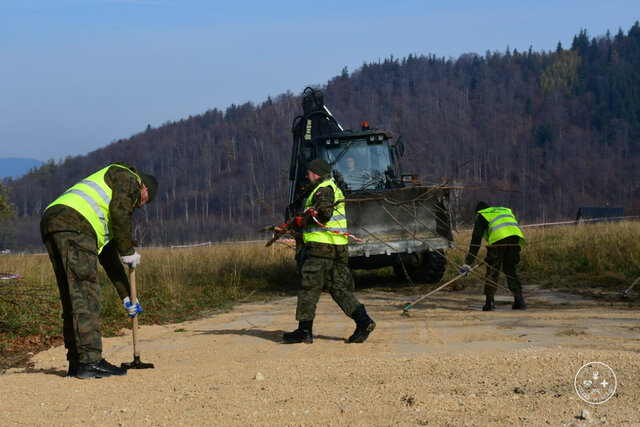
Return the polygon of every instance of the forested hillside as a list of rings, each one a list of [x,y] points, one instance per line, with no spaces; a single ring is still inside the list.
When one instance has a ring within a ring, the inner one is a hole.
[[[640,26],[638,22],[628,31],[591,38],[585,29],[575,36],[569,49],[559,45],[554,52],[512,51],[462,55],[455,60],[414,54],[402,59],[392,57],[376,63],[366,63],[352,74],[345,69],[322,88],[327,106],[345,128],[357,128],[364,119],[374,127],[387,129],[405,141],[404,171],[417,171],[426,182],[446,182],[467,190],[461,192],[461,207],[469,207],[478,198],[512,207],[522,221],[573,219],[579,206],[611,204],[625,207],[627,213],[640,213]],[[124,160],[158,177],[161,185],[157,199],[137,215],[136,236],[144,245],[167,245],[256,236],[256,229],[265,224],[281,221],[286,199],[292,120],[302,112],[300,94],[304,88],[292,88],[296,93],[282,94],[259,105],[233,105],[224,111],[215,110],[146,130],[86,155],[49,163],[20,179],[4,181],[12,192],[11,200],[16,208],[16,218],[0,239],[0,248],[39,248],[38,221],[44,207],[75,182],[112,161]]]

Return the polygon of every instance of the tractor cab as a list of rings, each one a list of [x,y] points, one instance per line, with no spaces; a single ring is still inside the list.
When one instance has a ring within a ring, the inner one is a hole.
[[[285,220],[301,214],[311,190],[306,174],[308,165],[314,158],[323,158],[331,165],[333,178],[344,194],[346,202],[345,207],[349,235],[360,237],[349,243],[349,265],[353,268],[380,268],[392,265],[397,274],[409,277],[413,280],[434,283],[441,279],[446,267],[444,249],[451,247],[452,236],[449,208],[449,189],[445,186],[426,187],[420,184],[416,174],[402,174],[400,166],[400,158],[404,151],[404,144],[400,138],[394,144],[391,132],[372,128],[365,121],[359,130],[344,130],[324,104],[322,92],[306,87],[302,101],[304,114],[296,117],[292,125],[293,141],[290,170],[288,205],[285,214]],[[302,244],[299,237],[296,241],[298,250]]]
[[[346,131],[322,136],[317,138],[316,144],[318,155],[326,160],[332,165],[333,175],[341,189],[345,192],[391,188],[395,188],[394,179],[398,174],[398,169],[394,160],[391,142],[392,135],[387,132],[381,132],[373,130],[366,130],[362,131]]]

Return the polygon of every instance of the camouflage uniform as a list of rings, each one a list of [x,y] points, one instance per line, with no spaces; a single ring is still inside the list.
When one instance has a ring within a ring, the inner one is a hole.
[[[46,209],[41,220],[41,235],[54,269],[62,303],[63,333],[69,363],[90,363],[101,359],[102,350],[100,324],[100,286],[97,279],[97,266],[98,260],[104,268],[115,287],[121,299],[129,295],[129,282],[123,265],[120,260],[120,255],[130,255],[135,252],[131,239],[131,219],[134,209],[140,202],[141,185],[135,175],[128,170],[118,167],[112,167],[105,173],[105,181],[113,191],[109,208],[111,219],[109,227],[112,236],[98,256],[98,251],[96,234],[90,223],[82,215],[72,208],[64,205],[54,205]],[[121,164],[127,167],[135,172],[134,168],[125,164]]]
[[[318,303],[322,290],[329,292],[333,299],[340,307],[346,315],[350,316],[361,304],[355,297],[351,291],[354,287],[353,279],[347,263],[348,259],[347,247],[332,245],[310,242],[306,247],[320,245],[330,247],[320,249],[332,258],[320,258],[307,254],[302,268],[302,275],[301,288],[298,295],[296,314],[296,320],[301,321],[314,320]],[[330,254],[326,252],[334,252]]]
[[[497,283],[500,272],[502,269],[506,278],[509,290],[515,295],[522,295],[522,284],[517,274],[516,267],[520,260],[520,248],[518,244],[518,236],[511,236],[497,242],[493,245],[487,246],[487,251],[485,261],[487,265],[485,279],[484,293],[487,297],[492,298],[496,295],[497,287],[493,284]]]
[[[315,242],[307,242],[303,250],[302,273],[301,288],[298,295],[296,315],[296,321],[309,321],[315,318],[317,304],[323,290],[329,292],[333,299],[341,308],[347,316],[351,316],[361,304],[353,295],[354,281],[348,266],[348,245],[334,245]],[[318,213],[317,220],[324,224],[333,215],[334,193],[332,187],[325,187],[314,194],[313,207]],[[315,224],[310,215],[303,215],[302,220],[303,227]],[[324,177],[315,182],[316,186],[329,177]],[[289,226],[293,229],[293,223]]]

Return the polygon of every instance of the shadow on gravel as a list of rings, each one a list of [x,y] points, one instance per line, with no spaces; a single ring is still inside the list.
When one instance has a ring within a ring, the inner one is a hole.
[[[33,369],[27,368],[21,373],[36,374],[41,374],[52,375],[62,377],[66,377],[67,375],[67,370],[61,370],[52,368],[44,369]]]
[[[211,330],[199,330],[193,331],[201,334],[222,335],[230,335],[251,336],[278,343],[284,344],[282,336],[286,331],[281,330],[269,331],[252,328],[253,329],[233,329]],[[320,340],[345,341],[345,338],[320,335],[313,335],[314,340]]]

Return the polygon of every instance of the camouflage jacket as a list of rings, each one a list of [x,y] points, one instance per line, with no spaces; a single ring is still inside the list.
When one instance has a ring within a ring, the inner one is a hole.
[[[139,203],[142,187],[137,178],[131,171],[138,173],[134,167],[125,163],[117,163],[126,167],[132,171],[118,167],[110,167],[105,175],[105,182],[112,190],[112,197],[109,205],[110,217],[109,229],[111,233],[110,242],[116,245],[117,252],[121,255],[130,255],[134,253],[134,249],[131,238],[133,212]],[[61,231],[75,231],[94,236],[95,232],[89,222],[82,215],[72,208],[62,205],[55,205],[44,212],[41,224],[41,231],[43,238],[50,233]]]

